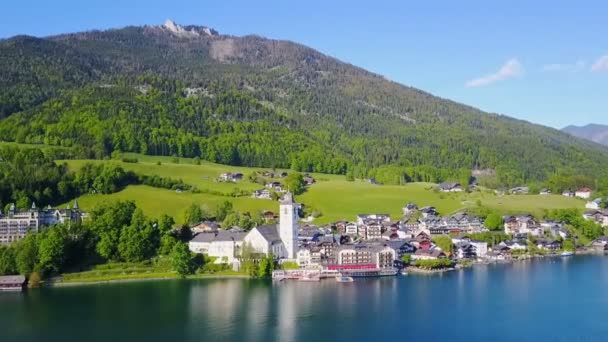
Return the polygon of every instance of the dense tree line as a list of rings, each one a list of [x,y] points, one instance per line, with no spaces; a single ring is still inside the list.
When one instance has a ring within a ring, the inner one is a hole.
[[[176,42],[175,37],[155,27],[129,27],[119,30],[62,35],[45,39],[18,37],[0,42],[0,68],[0,85],[4,91],[0,96],[0,116],[10,116],[0,123],[0,139],[13,141],[77,147],[77,154],[101,158],[115,151],[194,157],[223,164],[291,168],[299,171],[347,174],[349,179],[373,177],[386,184],[398,184],[410,181],[463,181],[469,178],[471,169],[492,170],[493,176],[479,180],[493,187],[508,187],[526,184],[544,184],[554,175],[579,175],[590,180],[588,186],[607,189],[608,184],[601,184],[608,160],[608,153],[592,144],[578,140],[559,131],[498,115],[490,114],[398,84],[295,43],[271,41],[258,37],[214,37],[214,44],[230,38],[232,55],[220,58],[213,52],[207,36]]]

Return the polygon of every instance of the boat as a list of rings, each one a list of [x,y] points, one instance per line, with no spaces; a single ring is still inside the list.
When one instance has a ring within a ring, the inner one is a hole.
[[[357,277],[375,277],[390,276],[394,276],[398,273],[398,269],[394,268],[375,268],[371,269],[363,269],[343,270],[342,274],[345,276],[349,276],[354,278]]]
[[[344,283],[349,283],[354,282],[354,279],[352,277],[346,276],[337,276],[336,279],[337,282]]]
[[[318,275],[303,275],[302,277],[298,278],[299,281],[312,282],[319,282],[320,280],[320,276]]]
[[[570,251],[564,251],[560,253],[560,256],[564,257],[573,256],[574,254],[574,252]]]
[[[408,275],[408,272],[405,270],[401,270],[400,274],[401,272],[401,275]]]

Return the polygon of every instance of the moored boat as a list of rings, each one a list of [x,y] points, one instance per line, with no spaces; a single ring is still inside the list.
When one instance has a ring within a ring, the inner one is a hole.
[[[570,251],[564,251],[560,253],[560,256],[565,257],[569,256],[573,256],[574,254],[574,252]]]
[[[352,277],[346,276],[337,276],[336,279],[337,282],[345,283],[349,283],[354,282],[354,279]]]

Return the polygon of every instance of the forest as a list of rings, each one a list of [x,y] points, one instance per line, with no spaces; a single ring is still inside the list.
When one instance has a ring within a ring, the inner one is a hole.
[[[533,185],[543,186],[551,180],[555,189],[580,184],[599,189],[608,165],[608,150],[604,147],[578,139],[557,130],[476,109],[396,83],[293,42],[271,40],[256,36],[237,37],[217,35],[180,40],[157,25],[67,34],[44,38],[18,36],[0,41],[0,140],[71,148],[73,155],[102,159],[118,152],[135,152],[153,155],[192,157],[229,165],[291,168],[298,171],[343,174],[350,178],[374,178],[384,184],[401,184],[414,181],[436,182],[455,181],[468,184],[474,170],[488,173],[477,182],[493,188]],[[219,56],[216,47],[231,44],[231,54]]]

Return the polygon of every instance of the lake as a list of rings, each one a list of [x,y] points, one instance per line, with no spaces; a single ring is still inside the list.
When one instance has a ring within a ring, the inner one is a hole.
[[[269,281],[234,279],[178,280],[121,283],[38,289],[24,294],[0,293],[0,341],[302,341],[355,341],[390,340],[467,341],[476,340],[511,341],[608,341],[608,256],[579,256],[569,258],[536,260],[504,265],[486,265],[439,275],[424,276],[414,275],[358,280],[349,284],[326,280],[319,283],[291,282],[273,283]]]

